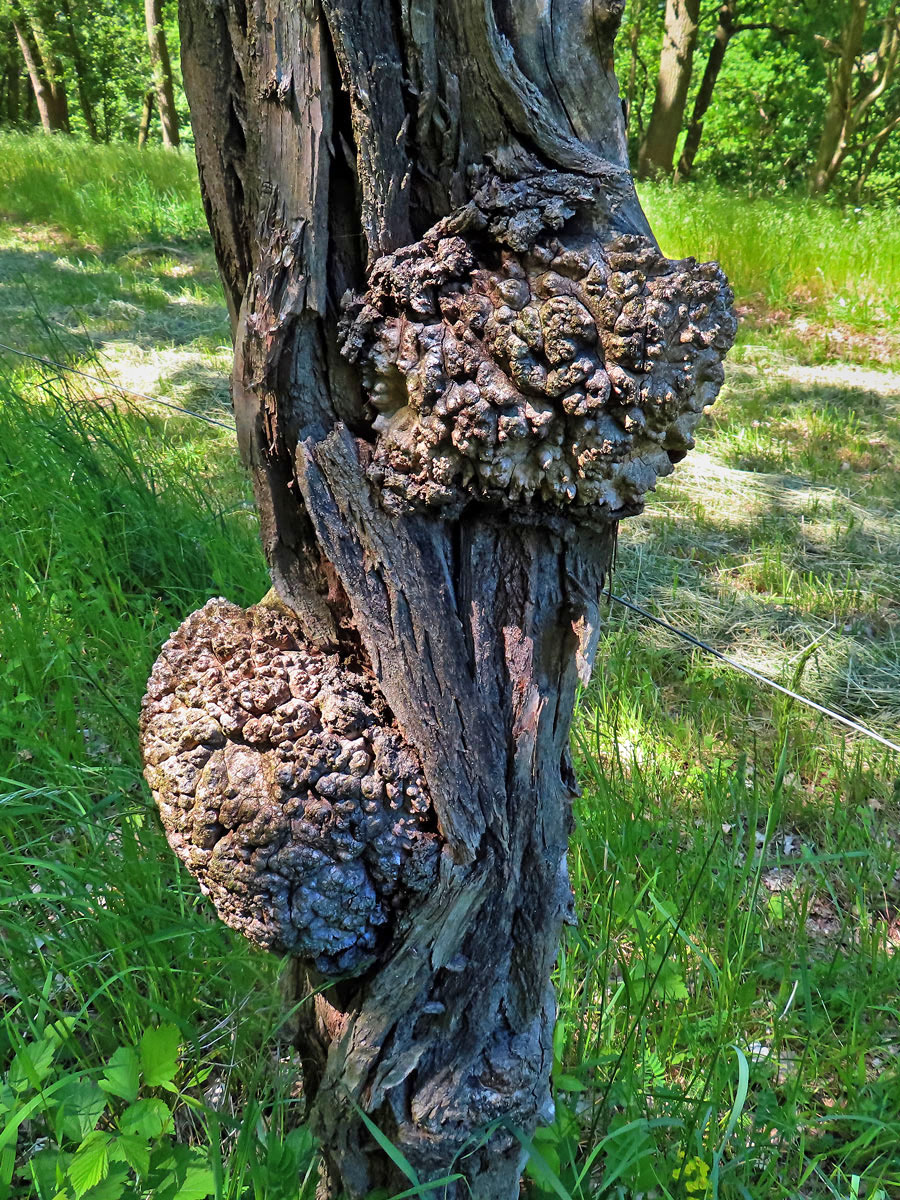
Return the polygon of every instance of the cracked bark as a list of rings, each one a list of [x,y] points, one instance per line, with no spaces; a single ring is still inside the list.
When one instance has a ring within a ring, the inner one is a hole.
[[[575,688],[590,670],[598,633],[600,596],[616,537],[615,492],[602,512],[571,505],[582,479],[556,474],[552,488],[511,490],[509,469],[488,465],[482,478],[439,451],[412,467],[396,444],[399,417],[393,413],[391,453],[399,491],[389,497],[374,474],[383,438],[363,340],[347,355],[348,322],[360,306],[397,338],[406,301],[428,326],[415,345],[443,339],[444,368],[421,385],[389,363],[390,388],[408,388],[407,423],[436,445],[427,414],[457,394],[436,297],[453,304],[419,241],[446,219],[486,270],[523,274],[515,254],[550,264],[534,287],[579,318],[555,333],[553,368],[574,363],[568,412],[581,414],[608,394],[622,415],[630,402],[697,412],[718,387],[715,369],[734,333],[722,276],[668,263],[686,293],[666,292],[657,341],[680,348],[681,376],[665,376],[651,399],[640,380],[655,379],[639,266],[616,272],[612,246],[664,270],[630,180],[612,50],[622,2],[469,0],[181,0],[182,53],[203,194],[230,311],[235,345],[233,396],[242,453],[251,470],[273,585],[302,642],[374,680],[388,721],[418,754],[440,851],[428,888],[407,897],[385,926],[374,964],[334,983],[305,1012],[299,1035],[311,1120],[324,1146],[321,1198],[409,1186],[367,1131],[361,1109],[398,1145],[424,1181],[459,1171],[445,1196],[508,1200],[517,1195],[522,1153],[513,1128],[528,1134],[552,1113],[549,1085],[555,1005],[550,979],[562,925],[573,913],[565,859],[574,790],[568,743]],[[406,264],[393,275],[408,297],[365,310],[367,285],[398,251]],[[566,273],[609,282],[612,310],[589,318]],[[618,374],[586,391],[578,337],[599,363],[614,339]],[[567,448],[568,471],[625,452],[594,427],[588,454]],[[559,388],[522,424],[523,456],[553,415]],[[448,508],[433,510],[419,500],[440,470],[453,470]],[[674,443],[662,426],[648,434],[675,462],[689,444],[690,419]],[[506,351],[464,370],[510,371]],[[488,208],[505,187],[513,198],[505,215]],[[628,479],[654,477],[642,454]],[[433,244],[437,258],[455,253],[452,239]],[[469,297],[477,273],[451,282]],[[499,305],[496,319],[514,327],[515,311]],[[148,708],[146,737],[160,733]],[[451,422],[443,432],[470,446]],[[457,321],[458,337],[478,340]]]

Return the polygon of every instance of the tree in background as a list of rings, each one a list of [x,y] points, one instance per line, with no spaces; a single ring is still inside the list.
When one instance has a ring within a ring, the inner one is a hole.
[[[298,1041],[311,1120],[325,1147],[320,1197],[360,1198],[409,1187],[384,1134],[425,1181],[447,1176],[446,1199],[510,1200],[518,1195],[523,1137],[553,1114],[549,1088],[555,1003],[550,978],[563,922],[575,920],[566,860],[574,782],[568,739],[576,687],[590,672],[619,519],[641,510],[644,495],[692,446],[692,431],[723,380],[722,359],[736,331],[728,289],[716,265],[665,260],[653,239],[631,183],[612,48],[622,9],[620,0],[579,0],[542,10],[459,1],[411,7],[402,22],[386,0],[182,0],[182,56],[202,188],[233,324],[233,394],[241,447],[252,473],[274,594],[248,611],[213,600],[172,635],[153,671],[141,723],[147,774],[172,845],[228,922],[260,945],[296,958],[303,1004]]]
[[[686,179],[690,176],[701,141],[706,115],[712,103],[715,87],[724,63],[726,51],[736,35],[748,31],[769,30],[784,39],[794,33],[783,23],[789,16],[779,10],[785,7],[782,3],[770,4],[757,3],[749,7],[755,9],[759,19],[738,21],[738,0],[723,0],[718,10],[716,24],[702,77],[694,98],[694,103],[678,163],[675,179]],[[770,11],[770,19],[765,19],[766,10]]]
[[[145,128],[144,141],[149,133],[149,116],[158,93],[162,138],[165,145],[178,144],[178,106],[185,106],[179,78],[170,61],[168,49],[173,37],[177,46],[177,26],[160,3],[143,5],[137,0],[61,0],[52,6],[45,0],[0,0],[0,127],[15,127],[39,122],[49,132],[72,132],[105,142],[120,136],[132,140]],[[154,96],[149,109],[145,102],[148,91]]]
[[[61,12],[65,22],[65,36],[75,78],[81,113],[89,136],[94,140],[100,140],[94,109],[94,99],[92,95],[90,72],[86,57],[83,51],[82,30],[77,29],[77,21],[71,0],[59,0]]]
[[[682,125],[689,90],[700,15],[700,0],[667,0],[662,47],[654,101],[650,119],[640,145],[638,156],[637,174],[639,178],[671,175],[677,141]]]
[[[180,143],[177,112],[175,104],[174,85],[170,59],[162,17],[162,0],[145,0],[144,9],[147,35],[156,99],[160,118],[163,146],[170,148],[176,148]],[[146,141],[150,110],[145,96],[146,126],[142,118],[143,140]]]
[[[856,157],[858,191],[874,168],[890,134],[900,126],[900,87],[895,86],[900,55],[900,3],[896,0],[881,5],[864,0],[850,0],[844,7],[844,24],[834,39],[820,35],[818,39],[827,58],[828,102],[814,166],[810,175],[810,192],[820,194],[829,190],[848,157]]]
[[[63,70],[52,36],[54,30],[52,14],[36,2],[28,5],[13,3],[12,10],[13,27],[33,91],[42,127],[46,133],[69,132],[70,127],[68,102]]]

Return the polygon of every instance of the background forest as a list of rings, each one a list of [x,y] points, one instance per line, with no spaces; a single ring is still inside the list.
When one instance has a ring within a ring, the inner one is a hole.
[[[802,189],[861,202],[895,197],[900,181],[900,139],[890,137],[900,124],[900,17],[896,0],[726,0],[718,6],[695,0],[630,0],[620,38],[617,65],[632,155],[639,177],[713,180],[758,190]],[[0,0],[0,129],[43,129],[81,134],[100,142],[161,140],[169,146],[190,133],[178,69],[176,5],[171,0],[119,3],[103,0]]]
[[[136,716],[159,645],[190,611],[216,594],[249,605],[268,587],[249,486],[237,458],[230,405],[228,320],[203,213],[179,75],[174,1],[0,0],[0,1197],[47,1200],[313,1200],[317,1165],[282,988],[283,966],[223,926],[169,850],[140,773]],[[897,754],[778,695],[611,602],[591,684],[580,699],[574,742],[581,793],[570,859],[580,923],[567,934],[557,972],[560,1013],[554,1048],[555,1122],[530,1141],[525,1195],[542,1199],[890,1200],[900,1194],[900,768]],[[896,740],[900,714],[900,241],[896,205],[900,173],[900,4],[883,0],[629,3],[616,60],[640,194],[665,253],[720,259],[734,284],[742,324],[721,397],[698,433],[698,448],[622,528],[613,590],[768,675]],[[442,1195],[410,1178],[409,1196]]]

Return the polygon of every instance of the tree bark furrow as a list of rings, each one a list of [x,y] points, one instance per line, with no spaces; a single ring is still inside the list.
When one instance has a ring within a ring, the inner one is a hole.
[[[321,1199],[409,1186],[361,1120],[360,1109],[403,1151],[423,1182],[460,1171],[445,1200],[510,1200],[518,1194],[522,1140],[553,1114],[549,1087],[555,1002],[550,977],[563,924],[574,919],[566,860],[574,785],[568,741],[576,688],[590,673],[619,518],[640,509],[644,494],[692,446],[691,431],[721,382],[721,360],[735,332],[726,284],[714,265],[664,260],[651,235],[627,171],[622,115],[611,59],[620,1],[352,0],[215,0],[181,0],[184,67],[204,196],[235,329],[234,402],[242,454],[251,470],[276,596],[248,616],[219,605],[185,623],[154,669],[143,723],[148,769],[175,852],[215,889],[223,916],[261,941],[307,949],[298,987],[332,986],[304,1011],[297,1034],[311,1121],[323,1144]],[[226,683],[206,647],[230,645]],[[178,662],[209,681],[178,689]],[[232,848],[233,873],[218,867],[219,843]],[[246,659],[234,638],[249,629]]]

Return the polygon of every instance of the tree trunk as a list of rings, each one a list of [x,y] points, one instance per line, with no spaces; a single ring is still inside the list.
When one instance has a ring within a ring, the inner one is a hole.
[[[634,101],[636,93],[637,71],[639,60],[639,48],[641,32],[641,0],[632,0],[631,11],[631,27],[629,35],[629,46],[630,52],[629,59],[628,80],[626,90],[626,133],[631,137],[633,133]]]
[[[817,153],[816,162],[811,174],[809,187],[811,194],[823,194],[828,191],[846,155],[848,148],[848,123],[853,107],[852,93],[855,63],[861,52],[869,0],[851,0],[847,22],[842,32],[837,64],[831,75],[829,98]]]
[[[46,133],[69,132],[68,106],[64,82],[55,60],[47,56],[42,56],[38,41],[30,25],[23,20],[18,20],[13,24],[32,87],[42,126]]]
[[[549,1084],[555,1004],[550,978],[563,922],[574,919],[565,860],[575,786],[567,744],[576,685],[589,674],[619,518],[640,510],[644,492],[691,446],[691,431],[722,380],[721,360],[735,333],[729,292],[716,266],[662,259],[633,191],[611,52],[622,5],[568,0],[553,11],[454,0],[395,11],[382,0],[181,0],[183,63],[203,193],[235,333],[233,396],[242,452],[252,471],[274,595],[247,612],[214,600],[173,634],[153,671],[141,723],[146,772],[171,843],[228,922],[265,947],[296,956],[306,991],[320,990],[298,1033],[310,1119],[324,1146],[320,1198],[403,1190],[410,1183],[370,1133],[372,1121],[403,1153],[422,1181],[448,1177],[447,1199],[513,1200],[524,1157],[520,1140],[553,1115]]]
[[[174,87],[170,59],[162,21],[162,0],[144,0],[145,20],[163,144],[167,148],[176,148],[181,143],[174,97]]]
[[[99,141],[100,139],[91,98],[87,66],[81,51],[80,37],[76,28],[69,0],[61,0],[61,8],[66,20],[69,51],[74,69],[79,100],[79,104],[88,133],[92,140]]]
[[[900,0],[893,0],[882,22],[882,34],[877,51],[863,55],[862,51],[868,7],[867,0],[854,0],[838,42],[820,38],[825,50],[837,57],[837,65],[830,74],[830,96],[815,166],[810,176],[811,194],[821,194],[829,190],[848,156],[856,151],[862,159],[869,146],[875,144],[884,130],[886,139],[897,124],[897,106],[890,109],[880,129],[860,143],[859,136],[864,120],[870,121],[879,101],[888,95],[900,61]]]
[[[738,0],[724,0],[719,9],[718,19],[713,41],[699,88],[677,168],[677,177],[686,179],[690,176],[702,136],[704,119],[711,103],[716,83],[731,39],[735,31],[734,25]]]
[[[667,0],[663,41],[655,99],[646,133],[640,148],[638,162],[638,177],[668,176],[672,173],[674,154],[684,115],[690,81],[699,20],[699,0]]]
[[[153,89],[148,89],[144,95],[138,133],[138,147],[142,148],[147,144],[152,116],[154,97],[154,93]]]

